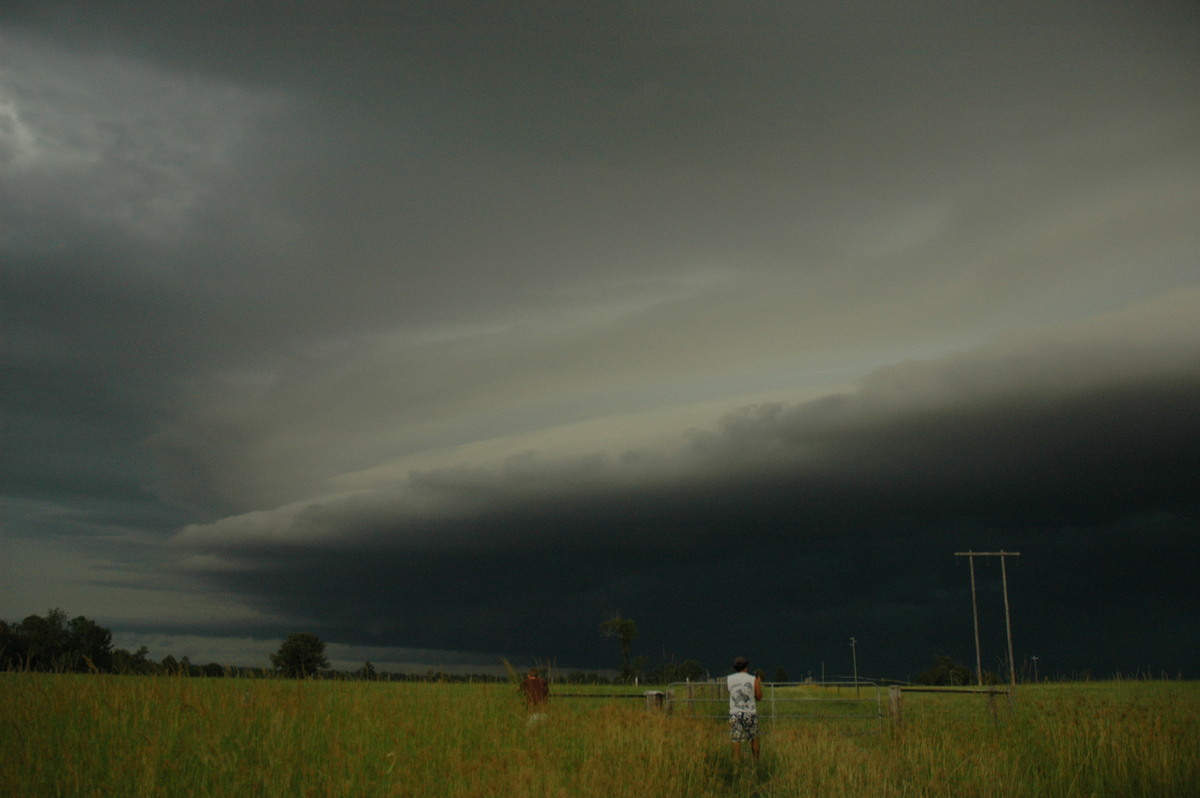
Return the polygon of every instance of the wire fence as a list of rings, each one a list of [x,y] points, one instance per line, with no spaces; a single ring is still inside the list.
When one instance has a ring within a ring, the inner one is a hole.
[[[1015,704],[1015,690],[1007,687],[935,687],[893,684],[885,686],[873,681],[860,679],[856,681],[763,682],[763,700],[757,702],[759,722],[768,728],[777,721],[814,723],[829,731],[851,734],[875,733],[906,724],[922,725],[951,717],[998,723],[1012,715]],[[553,694],[555,698],[636,699],[644,701],[646,709],[723,722],[729,718],[728,687],[724,680],[671,683],[662,689],[616,693],[604,691]]]

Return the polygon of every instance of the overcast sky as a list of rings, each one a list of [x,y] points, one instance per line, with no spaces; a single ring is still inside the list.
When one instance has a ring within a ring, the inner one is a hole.
[[[717,674],[738,654],[773,672],[849,674],[854,636],[861,674],[905,678],[945,654],[974,666],[969,568],[955,551],[1020,551],[1006,562],[1016,657],[1048,674],[1147,670],[1200,678],[1200,15],[1195,2],[928,1],[376,3],[27,2],[8,0],[0,11],[0,490],[0,618],[12,621],[58,606],[114,629],[116,644],[206,662],[262,665],[290,631],[316,632],[343,666],[488,668],[540,658],[566,669],[615,667],[619,651],[597,628],[614,611],[638,621],[637,655],[699,660]],[[996,671],[1005,652],[999,560],[976,560],[985,667]]]

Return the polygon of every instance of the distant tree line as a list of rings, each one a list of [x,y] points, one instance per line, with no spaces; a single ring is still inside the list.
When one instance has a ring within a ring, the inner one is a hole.
[[[324,653],[325,643],[310,633],[289,634],[277,652],[270,657],[272,668],[235,667],[214,662],[202,665],[192,663],[187,656],[179,658],[169,654],[158,661],[150,658],[146,645],[134,651],[112,646],[112,631],[81,615],[71,619],[61,608],[53,608],[44,615],[31,615],[14,624],[0,618],[0,671],[25,671],[67,673],[101,673],[201,677],[274,677],[334,679],[338,680],[411,681],[450,683],[472,682],[482,683],[507,681],[507,675],[496,673],[453,673],[431,668],[424,672],[406,673],[379,671],[369,661],[354,671],[332,670]],[[599,673],[573,671],[565,674],[553,674],[556,682],[578,684],[608,684],[611,680]],[[664,665],[663,677],[679,666]]]
[[[974,685],[979,681],[987,685],[999,684],[1003,681],[997,674],[983,670],[980,681],[976,679],[975,671],[945,655],[940,655],[935,658],[934,666],[918,675],[915,680],[915,684],[934,686],[963,686]]]
[[[201,666],[192,665],[186,656],[178,661],[170,654],[159,663],[148,658],[148,649],[144,646],[133,652],[112,646],[112,634],[110,630],[82,615],[69,619],[66,612],[59,608],[48,610],[45,616],[31,615],[15,624],[0,619],[0,670],[12,670],[69,673],[93,672],[98,673],[187,675],[198,676],[226,676],[231,670],[217,662]]]
[[[144,645],[133,651],[113,647],[111,631],[83,615],[71,619],[60,607],[48,611],[45,616],[31,615],[16,624],[0,620],[0,671],[82,672],[203,677],[243,676],[387,681],[498,682],[508,679],[503,673],[450,673],[432,668],[422,673],[380,672],[369,661],[354,671],[341,671],[330,668],[323,641],[311,633],[295,633],[288,636],[270,658],[271,668],[233,667],[214,662],[202,665],[192,663],[187,656],[177,659],[170,654],[155,662]],[[678,661],[666,657],[652,665],[645,656],[633,656],[632,644],[639,635],[635,621],[614,612],[600,624],[600,635],[617,641],[621,656],[620,667],[614,679],[597,672],[548,670],[553,681],[565,684],[645,683],[654,684],[705,680],[709,674],[697,660]],[[928,672],[929,684],[970,683],[972,672],[941,657],[937,667]],[[776,681],[787,681],[781,668],[776,675]]]
[[[62,609],[51,609],[46,616],[31,615],[15,625],[0,620],[0,664],[5,669],[15,669],[64,672],[111,671],[113,666],[113,653],[110,631],[82,615],[70,620]]]

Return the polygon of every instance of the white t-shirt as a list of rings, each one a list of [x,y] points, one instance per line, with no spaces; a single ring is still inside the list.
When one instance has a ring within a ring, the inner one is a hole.
[[[731,714],[736,713],[756,714],[756,703],[754,690],[755,676],[743,671],[731,674],[727,679],[729,698],[729,709]]]

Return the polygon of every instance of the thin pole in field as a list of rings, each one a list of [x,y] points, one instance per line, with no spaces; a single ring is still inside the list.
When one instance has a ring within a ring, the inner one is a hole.
[[[1016,684],[1015,671],[1015,661],[1013,651],[1011,621],[1007,588],[1007,582],[1005,564],[1005,554],[1002,549],[1000,553],[1003,592],[1005,611],[1009,661],[1010,667],[1010,685],[1015,688]]]
[[[971,551],[967,553],[969,562],[971,589],[973,613],[975,648],[977,666],[976,670],[977,678],[977,685],[982,686],[981,650],[980,645],[978,613],[976,587],[974,564],[974,555]]]
[[[856,639],[851,636],[850,641],[852,652],[854,681],[856,693],[856,698],[859,697],[858,672],[857,671],[856,643]]]

